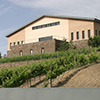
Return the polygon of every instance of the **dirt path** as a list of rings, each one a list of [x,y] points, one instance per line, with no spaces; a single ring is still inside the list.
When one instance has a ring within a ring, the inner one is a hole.
[[[82,67],[73,69],[65,72],[59,76],[55,79],[52,80],[52,83],[53,87],[100,87],[100,63],[98,64],[89,65]],[[32,80],[31,83],[31,87],[37,87],[41,88],[39,87],[44,87],[44,83],[45,75],[41,76],[41,79],[38,78],[40,77],[36,77],[34,82],[34,78],[30,79]],[[28,84],[26,83],[20,86],[21,87],[29,87],[29,82]],[[50,87],[50,85],[46,86],[49,87]],[[47,84],[49,82],[48,80]]]

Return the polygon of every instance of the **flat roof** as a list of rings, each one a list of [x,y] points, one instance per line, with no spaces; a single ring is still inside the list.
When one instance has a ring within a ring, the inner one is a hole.
[[[100,20],[96,18],[82,17],[68,16],[63,16],[49,15],[43,15],[38,18],[30,22],[16,30],[5,36],[8,37],[23,29],[31,24],[44,17],[58,18],[66,19],[70,19],[81,20],[89,21],[100,22]]]

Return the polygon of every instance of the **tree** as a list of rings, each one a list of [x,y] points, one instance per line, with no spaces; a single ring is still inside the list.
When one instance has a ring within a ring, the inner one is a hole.
[[[69,49],[70,47],[70,45],[64,37],[63,41],[60,42],[60,48],[57,50],[61,51],[64,51]]]
[[[95,36],[92,38],[91,36],[88,41],[88,45],[94,47],[99,47],[100,45],[100,36]]]

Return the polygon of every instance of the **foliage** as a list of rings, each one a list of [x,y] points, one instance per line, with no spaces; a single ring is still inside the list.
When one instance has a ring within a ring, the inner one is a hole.
[[[97,49],[97,51],[100,51],[100,45]]]
[[[64,37],[63,41],[60,42],[60,46],[58,50],[61,51],[65,51],[69,49],[70,47],[70,45]]]
[[[98,58],[98,54],[94,53],[91,53],[89,56],[89,60],[92,64],[92,62],[97,62]]]
[[[91,37],[89,38],[88,43],[89,46],[96,47],[100,46],[100,36],[94,36],[93,38]]]

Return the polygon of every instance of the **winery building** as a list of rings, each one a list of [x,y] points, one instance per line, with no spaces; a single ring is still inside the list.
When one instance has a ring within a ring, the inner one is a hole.
[[[11,33],[5,36],[8,38],[8,47],[7,56],[10,57],[14,56],[18,56],[42,53],[49,53],[57,51],[59,43],[59,41],[63,40],[65,37],[69,43],[70,40],[72,40],[74,44],[78,47],[87,46],[87,39],[88,41],[89,37],[93,37],[95,35],[100,35],[100,20],[95,18],[88,18],[78,17],[60,16],[44,15],[40,17],[25,25]]]

